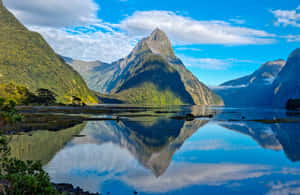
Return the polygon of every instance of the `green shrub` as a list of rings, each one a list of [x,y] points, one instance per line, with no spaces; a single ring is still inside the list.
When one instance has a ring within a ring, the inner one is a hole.
[[[9,158],[10,150],[8,146],[8,141],[6,137],[0,134],[0,180],[5,181],[10,184],[4,187],[5,192],[3,193],[10,194],[21,194],[25,195],[40,194],[60,194],[56,190],[54,186],[50,181],[48,174],[43,170],[41,162],[28,161],[26,162],[13,158]]]
[[[22,120],[23,118],[23,116],[19,114],[15,108],[16,104],[13,100],[6,100],[2,98],[0,98],[0,116],[5,122],[14,123]]]
[[[56,99],[57,95],[53,92],[47,89],[46,89],[41,88],[36,91],[36,95],[32,97],[30,104],[31,103],[41,105],[45,105],[47,106],[51,105],[56,104]]]
[[[51,182],[49,177],[47,173],[43,170],[40,161],[36,162],[30,161],[24,162],[20,160],[7,158],[2,163],[2,168],[1,179],[2,179],[11,183],[10,187],[7,187],[6,192],[9,194],[29,194],[27,195],[36,194],[57,194],[56,190]]]

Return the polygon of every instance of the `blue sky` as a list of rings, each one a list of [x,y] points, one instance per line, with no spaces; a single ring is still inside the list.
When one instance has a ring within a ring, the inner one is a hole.
[[[141,38],[148,35],[154,28],[158,27],[165,31],[173,43],[175,52],[184,62],[189,69],[203,82],[210,86],[217,85],[225,81],[249,74],[255,70],[263,63],[271,60],[286,59],[293,50],[298,47],[300,39],[300,1],[292,0],[251,0],[229,0],[225,1],[221,0],[200,1],[188,0],[183,1],[175,0],[90,0],[83,1],[79,0],[50,0],[46,1],[34,0],[21,1],[17,0],[4,0],[4,4],[30,29],[41,33],[57,53],[78,59],[89,60],[98,60],[110,62],[126,56]]]

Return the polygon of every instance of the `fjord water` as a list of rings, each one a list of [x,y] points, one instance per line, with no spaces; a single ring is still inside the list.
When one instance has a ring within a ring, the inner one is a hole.
[[[90,121],[65,129],[54,132],[46,131],[36,131],[28,135],[14,135],[11,143],[13,155],[23,159],[42,160],[45,169],[49,174],[54,183],[69,183],[91,192],[98,192],[114,194],[133,194],[134,190],[140,194],[295,194],[300,194],[300,115],[296,113],[288,113],[284,110],[250,108],[246,109],[211,107],[194,107],[189,110],[196,115],[214,114],[214,118],[201,118],[189,121],[171,119],[172,112],[157,115],[123,118],[119,121]],[[73,137],[79,134],[83,136]]]

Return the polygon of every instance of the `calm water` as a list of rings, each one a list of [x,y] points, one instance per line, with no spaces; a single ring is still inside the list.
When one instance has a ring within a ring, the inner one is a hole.
[[[265,194],[300,194],[300,124],[295,120],[300,118],[297,114],[287,114],[285,110],[216,108],[196,108],[190,109],[195,114],[217,113],[213,119],[204,118],[191,121],[183,121],[175,120],[163,115],[150,117],[122,118],[120,122],[112,121],[95,121],[82,123],[73,127],[55,132],[43,131],[38,131],[29,136],[25,135],[14,136],[12,140],[13,154],[19,158],[41,160],[44,164],[44,168],[49,174],[54,183],[71,183],[91,192],[98,192],[114,194],[132,194],[135,190],[140,194]],[[271,123],[271,119],[289,119],[293,122]],[[79,134],[84,137],[73,137]],[[253,121],[263,119],[267,121]]]

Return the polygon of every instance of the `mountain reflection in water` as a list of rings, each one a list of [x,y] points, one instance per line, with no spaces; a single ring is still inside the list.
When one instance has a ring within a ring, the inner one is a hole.
[[[66,130],[62,130],[54,133],[66,132],[60,136],[55,137],[47,131],[33,132],[32,136],[15,137],[16,141],[12,142],[14,155],[24,159],[38,159],[43,160],[45,169],[55,183],[70,183],[92,192],[111,192],[111,194],[131,194],[135,189],[142,194],[191,194],[195,193],[230,194],[285,194],[300,194],[300,164],[296,161],[300,161],[300,123],[272,123],[254,122],[252,118],[261,118],[261,113],[265,118],[288,117],[284,112],[271,113],[267,111],[247,115],[242,110],[223,110],[211,108],[193,108],[191,112],[196,115],[218,113],[214,119],[197,119],[192,121],[176,120],[164,116],[156,117],[148,117],[125,118],[119,121],[96,121],[84,123]],[[234,120],[245,114],[247,120]],[[43,148],[43,137],[50,137]],[[79,133],[85,137],[72,137]]]

